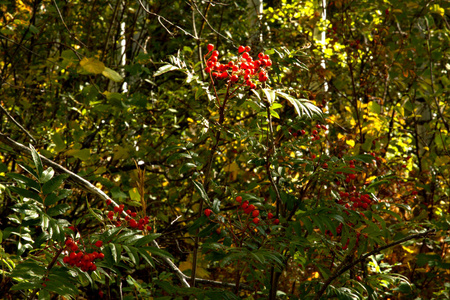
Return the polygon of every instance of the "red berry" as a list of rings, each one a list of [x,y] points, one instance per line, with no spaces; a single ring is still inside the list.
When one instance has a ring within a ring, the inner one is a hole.
[[[150,226],[148,226],[146,227],[147,231],[151,231],[152,229],[152,227]]]
[[[74,233],[76,230],[74,226],[73,226],[69,226],[68,228],[72,230]]]
[[[99,253],[98,256],[99,259],[103,259],[104,258],[104,254],[103,253]]]
[[[260,221],[260,219],[256,217],[253,219],[253,223],[258,224]]]
[[[241,196],[237,196],[236,199],[237,202],[241,203],[242,199],[242,197]]]
[[[104,294],[103,291],[100,290],[99,293],[98,293],[101,298],[103,298]]]
[[[211,215],[212,211],[211,209],[205,209],[204,214],[208,217]]]
[[[137,214],[136,212],[133,212],[129,215],[132,215],[130,216],[134,218],[138,215]]]
[[[245,51],[245,47],[243,46],[239,46],[238,51],[240,53],[244,52]]]
[[[129,223],[130,227],[135,228],[139,227],[138,226],[138,223],[135,221],[137,220],[131,219],[130,218]]]
[[[68,239],[65,241],[65,245],[70,247],[73,243],[73,240],[69,238],[70,239]]]
[[[248,46],[246,46],[244,50],[246,51],[244,52],[250,52],[251,50],[252,49]]]
[[[214,45],[210,44],[208,44],[207,47],[207,49],[209,52],[213,50],[214,49]]]
[[[275,219],[273,222],[274,225],[278,225],[280,222],[280,220],[279,219]]]
[[[273,214],[269,212],[267,216],[268,216],[268,219],[272,219],[274,215]]]
[[[356,279],[358,281],[362,281],[362,280],[361,276],[357,276]]]
[[[101,240],[99,240],[95,242],[95,246],[99,248],[102,247],[103,243]]]
[[[252,213],[252,217],[258,217],[259,215],[259,210],[254,210]]]
[[[113,202],[109,199],[107,199],[106,202],[107,205],[109,205]]]
[[[212,53],[212,57],[213,56],[217,57],[219,54],[219,52],[217,51],[213,51]]]

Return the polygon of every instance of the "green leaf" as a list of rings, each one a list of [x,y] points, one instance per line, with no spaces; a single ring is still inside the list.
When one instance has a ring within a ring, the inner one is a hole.
[[[106,66],[102,72],[102,75],[114,81],[115,82],[122,82],[123,80],[122,76],[117,72],[107,67]]]
[[[39,155],[32,145],[30,143],[30,147],[33,160],[34,163],[37,171],[37,176],[40,181],[43,171],[43,166]]]
[[[112,259],[114,263],[117,263],[118,261],[118,255],[116,247],[117,246],[113,243],[109,243],[108,247],[109,247]]]
[[[306,99],[297,99],[290,95],[282,92],[277,91],[276,93],[283,98],[289,101],[294,107],[297,113],[300,117],[302,117],[306,115],[307,117],[312,118],[315,116],[320,116],[318,117],[323,118],[323,114],[321,110],[310,101]]]
[[[138,240],[134,245],[135,247],[139,247],[147,244],[154,240],[160,236],[162,235],[159,233],[151,233],[153,234],[149,234]]]
[[[64,180],[68,178],[68,174],[61,174],[57,176],[46,182],[42,187],[42,192],[45,194],[43,195],[47,195],[51,193],[57,189],[62,184]]]
[[[150,253],[158,256],[167,258],[174,259],[174,257],[168,252],[164,250],[158,248],[156,247],[148,246],[146,247],[141,247],[141,249],[145,250]]]
[[[11,191],[23,197],[33,199],[41,203],[42,203],[42,199],[39,194],[33,191],[11,186],[7,188]]]
[[[80,149],[82,150],[71,149],[66,152],[66,155],[71,156],[72,156],[79,159],[83,161],[87,161],[90,157],[90,149]]]
[[[62,203],[60,204],[59,204],[54,207],[52,207],[47,210],[47,214],[52,217],[63,214],[69,209],[72,207],[68,204],[66,203]]]
[[[130,247],[123,245],[123,247],[127,254],[130,259],[134,265],[138,265],[139,262],[138,249],[134,247]]]
[[[196,189],[198,193],[200,193],[201,198],[205,200],[208,205],[209,206],[211,207],[212,206],[209,198],[204,188],[202,183],[198,182],[199,181],[192,180]]]
[[[168,64],[161,67],[154,73],[153,77],[159,76],[167,72],[176,70],[180,70],[181,69],[173,65],[169,64]]]
[[[15,173],[7,173],[6,176],[15,180],[16,182],[24,184],[28,187],[31,188],[35,189],[36,191],[40,191],[40,187],[39,183],[32,179],[21,174]]]
[[[96,58],[91,57],[91,58],[84,57],[80,62],[80,66],[88,73],[95,74],[101,74],[105,69],[105,65],[100,61]]]
[[[276,98],[276,94],[275,91],[274,91],[270,89],[262,89],[262,91],[265,95],[267,99],[271,106],[273,104]]]
[[[142,257],[146,260],[148,264],[154,268],[155,266],[155,264],[151,256],[147,251],[147,250],[143,248],[139,248],[138,251],[141,257]]]
[[[41,183],[45,183],[49,181],[49,180],[53,178],[55,172],[54,171],[52,167],[50,167],[43,171],[42,176],[40,181]]]

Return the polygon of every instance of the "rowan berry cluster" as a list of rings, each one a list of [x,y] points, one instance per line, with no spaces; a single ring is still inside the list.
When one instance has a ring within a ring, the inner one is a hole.
[[[252,222],[256,224],[260,224],[260,219],[259,217],[260,213],[253,204],[250,204],[248,200],[242,202],[242,197],[237,195],[236,200],[240,205],[241,206],[239,208],[243,210],[243,212],[253,218]],[[270,220],[273,219],[273,215],[273,214],[269,212],[266,218]],[[278,225],[280,221],[278,220],[280,219],[274,219],[275,220],[271,221],[273,224]]]
[[[146,216],[137,220],[137,213],[130,210],[129,209],[125,211],[127,215],[123,218],[121,217],[125,207],[123,203],[118,206],[115,206],[112,211],[108,211],[107,215],[108,219],[115,222],[116,227],[122,226],[122,224],[127,225],[132,228],[142,230],[147,229],[145,230],[151,231],[152,227],[148,225],[150,220],[149,216]],[[108,199],[106,202],[107,205],[111,205],[112,201]]]
[[[68,238],[65,242],[66,246],[69,251],[67,255],[63,257],[63,262],[73,267],[79,267],[82,271],[86,272],[90,271],[94,271],[98,268],[95,264],[95,259],[104,259],[104,254],[100,252],[95,251],[91,253],[89,253],[82,251],[78,251],[79,248],[77,244],[72,238]],[[102,241],[98,241],[94,244],[100,248],[102,245]]]
[[[223,80],[228,79],[232,83],[238,83],[242,77],[242,84],[244,84],[252,89],[256,88],[255,80],[257,78],[259,82],[266,82],[268,79],[266,68],[272,66],[272,62],[269,56],[262,53],[257,54],[259,59],[255,60],[248,54],[252,49],[248,46],[240,46],[238,49],[239,55],[237,61],[230,60],[230,61],[222,65],[218,60],[219,52],[214,49],[214,45],[210,44],[207,46],[208,52],[205,56],[206,65],[205,71],[214,78]],[[210,55],[208,59],[206,58],[209,54]]]

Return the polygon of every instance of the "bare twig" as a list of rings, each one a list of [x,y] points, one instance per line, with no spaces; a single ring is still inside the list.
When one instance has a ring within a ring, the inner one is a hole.
[[[35,143],[36,143],[36,141],[32,135],[19,123],[14,119],[2,105],[0,105],[0,109],[5,113],[8,119],[9,119],[17,126]]]
[[[148,10],[144,5],[141,0],[138,0],[139,3],[146,13],[157,17],[159,22],[170,35],[173,35],[173,33],[165,26],[161,20],[162,20],[171,25],[182,31],[185,34],[189,36],[190,36],[196,40],[197,40],[197,37],[193,35],[179,26],[177,25],[176,25],[165,18],[159,15]]]

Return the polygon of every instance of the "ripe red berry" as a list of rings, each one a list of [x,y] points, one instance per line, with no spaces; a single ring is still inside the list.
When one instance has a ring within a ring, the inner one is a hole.
[[[214,49],[214,45],[210,44],[208,44],[207,47],[207,49],[209,52],[213,50]]]
[[[215,57],[219,56],[219,52],[217,51],[213,51],[212,54],[212,56],[216,56]]]
[[[101,240],[99,240],[95,242],[95,246],[99,248],[102,247],[103,243]]]
[[[245,51],[245,47],[243,46],[239,46],[238,51],[240,53],[244,52]]]
[[[146,227],[147,231],[151,231],[152,229],[152,227],[150,226],[148,226]]]
[[[103,259],[104,258],[104,254],[103,253],[99,253],[98,256],[99,259]]]
[[[258,217],[259,215],[259,210],[254,210],[252,213],[252,217]]]
[[[241,196],[237,196],[236,199],[237,202],[241,203],[242,199],[242,197]]]
[[[268,216],[268,219],[272,219],[274,215],[273,214],[269,212],[267,216]]]
[[[251,50],[252,49],[248,46],[246,46],[244,50],[246,51],[244,52],[250,52]]]
[[[137,215],[137,213],[136,212],[132,212],[131,214],[130,212],[131,217],[135,218]]]
[[[278,225],[280,222],[280,220],[279,219],[275,219],[273,222],[274,225]]]
[[[260,219],[256,217],[253,219],[253,223],[255,224],[258,224],[260,221]]]
[[[212,211],[211,209],[205,209],[204,214],[208,217],[211,215]]]
[[[107,199],[106,202],[107,205],[109,205],[113,202],[109,199]]]
[[[358,281],[362,281],[362,280],[361,276],[356,276],[356,280]]]

